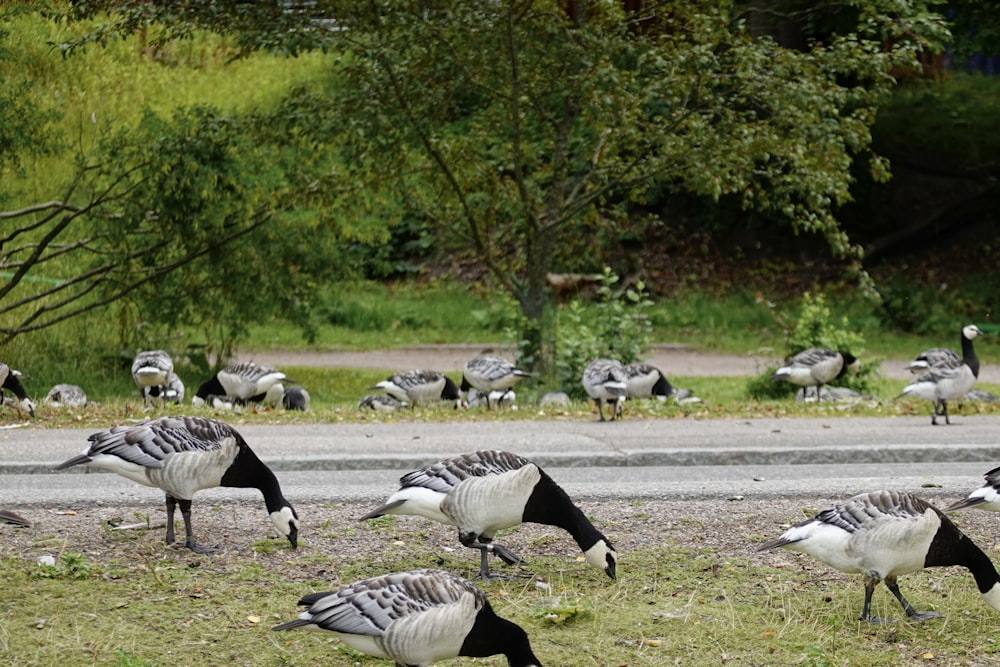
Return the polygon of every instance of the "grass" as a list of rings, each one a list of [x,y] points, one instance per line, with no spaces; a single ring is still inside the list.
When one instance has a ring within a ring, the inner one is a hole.
[[[965,570],[934,569],[901,578],[904,590],[918,609],[934,608],[947,618],[923,623],[908,622],[884,587],[876,591],[875,613],[894,619],[891,625],[871,626],[856,621],[862,599],[861,579],[841,575],[809,559],[784,552],[759,555],[752,551],[758,535],[731,535],[726,546],[707,545],[697,522],[647,520],[645,502],[633,501],[618,508],[601,527],[610,534],[629,532],[640,543],[620,559],[619,579],[614,582],[562,552],[568,549],[566,538],[541,527],[523,526],[504,538],[515,550],[532,554],[525,577],[481,583],[499,614],[524,626],[543,664],[648,667],[667,665],[984,665],[1000,648],[1000,632]],[[350,536],[329,528],[297,551],[246,544],[230,556],[201,556],[161,546],[159,531],[103,538],[103,547],[82,555],[42,528],[20,554],[0,543],[0,575],[6,586],[0,609],[0,651],[11,665],[215,665],[388,664],[353,652],[326,633],[298,631],[272,633],[269,628],[298,614],[294,602],[302,595],[370,576],[373,571],[397,571],[433,565],[470,577],[479,559],[466,553],[441,551],[435,544],[452,536],[446,527],[412,520],[358,526],[379,548],[374,556],[356,551]],[[33,562],[35,552],[62,550],[53,573]],[[453,663],[506,666],[502,656]]]

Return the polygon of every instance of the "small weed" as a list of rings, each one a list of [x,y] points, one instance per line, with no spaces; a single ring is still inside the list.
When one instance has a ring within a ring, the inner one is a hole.
[[[548,624],[560,625],[583,619],[591,618],[592,614],[589,607],[584,600],[576,597],[572,598],[558,597],[540,601],[533,610],[531,616]]]
[[[149,662],[137,657],[133,656],[125,649],[119,649],[115,652],[116,658],[116,667],[156,667],[156,663]]]
[[[45,579],[85,579],[91,574],[92,566],[82,554],[66,551],[54,563],[39,561],[37,569],[32,572],[34,577]]]

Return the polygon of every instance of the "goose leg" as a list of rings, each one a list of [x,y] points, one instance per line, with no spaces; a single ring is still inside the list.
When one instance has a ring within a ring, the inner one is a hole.
[[[950,426],[950,420],[948,415],[947,404],[947,400],[942,400],[941,403],[942,409],[942,413],[945,419],[945,424]]]
[[[191,500],[180,499],[176,501],[180,506],[181,513],[185,526],[185,546],[195,553],[203,554],[215,551],[214,548],[201,545],[194,540],[191,522]]]
[[[911,604],[904,598],[899,588],[895,576],[891,577],[886,577],[885,582],[887,587],[893,594],[901,604],[907,616],[919,620],[925,620],[942,617],[942,615],[933,611],[920,612],[913,608]]]
[[[889,620],[871,616],[871,601],[874,590],[880,580],[877,575],[865,575],[864,579],[865,589],[865,598],[862,613],[859,620],[867,622],[871,624],[882,624],[892,622]]]
[[[525,561],[505,547],[491,542],[489,538],[479,537],[477,543],[475,534],[460,534],[460,540],[464,546],[480,550],[481,561],[480,566],[479,578],[484,580],[509,578],[502,575],[489,573],[488,554],[493,553],[507,564],[512,565],[523,564]]]
[[[594,400],[598,408],[599,414],[599,421],[605,421],[603,413],[602,401],[599,398]]]
[[[174,520],[177,501],[167,493],[166,498],[166,511],[167,515],[166,526],[166,544],[170,545],[175,542]]]

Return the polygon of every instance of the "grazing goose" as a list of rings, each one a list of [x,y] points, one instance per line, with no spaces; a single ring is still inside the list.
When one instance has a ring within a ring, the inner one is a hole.
[[[939,510],[922,499],[903,492],[879,491],[855,496],[842,504],[836,505],[789,529],[778,538],[761,546],[760,551],[780,547],[806,553],[843,573],[864,575],[865,598],[860,620],[878,624],[885,621],[871,615],[871,599],[875,587],[882,579],[910,617],[920,620],[941,616],[936,612],[917,612],[899,590],[896,577],[928,567],[960,565],[970,570],[986,603],[1000,611],[1000,578],[988,556],[966,536]]]
[[[399,400],[394,396],[387,394],[370,394],[361,399],[358,404],[358,409],[366,409],[381,412],[393,412],[398,409],[403,409],[411,407],[408,402]]]
[[[213,551],[194,542],[191,522],[191,505],[193,494],[202,489],[220,487],[257,488],[263,495],[266,507],[276,528],[296,548],[299,522],[296,512],[282,494],[278,481],[272,471],[260,460],[237,431],[221,421],[201,417],[171,416],[131,426],[119,426],[92,435],[87,439],[91,444],[85,452],[60,464],[55,470],[62,470],[82,463],[111,471],[138,483],[162,489],[166,494],[167,525],[166,542],[171,545],[175,540],[174,525],[175,508],[179,504],[185,527],[185,546],[198,553]]]
[[[27,396],[20,379],[23,375],[19,371],[11,369],[6,363],[0,361],[0,396],[4,390],[8,390],[15,395],[17,401],[16,405],[18,409],[27,412],[33,417],[35,416],[34,408],[34,404]]]
[[[611,410],[611,422],[621,415],[621,405],[626,396],[627,388],[627,376],[621,363],[617,360],[600,358],[593,361],[586,367],[582,379],[583,386],[589,397],[594,400],[599,412],[600,421],[605,421],[602,405],[607,404]]]
[[[503,654],[511,667],[540,667],[541,663],[533,654],[527,634],[520,626],[495,614],[485,593],[469,582],[447,572],[431,570],[417,570],[379,576],[345,586],[338,591],[309,594],[300,599],[298,604],[309,608],[296,619],[273,627],[276,632],[305,626],[331,631],[346,645],[367,655],[395,660],[397,667],[422,667],[457,656],[482,657]]]
[[[21,527],[27,527],[29,528],[33,525],[31,521],[10,510],[0,510],[0,523],[6,523]]]
[[[817,348],[809,348],[793,356],[786,365],[780,368],[771,376],[770,380],[775,381],[783,380],[802,387],[804,398],[808,387],[815,387],[817,402],[820,401],[821,391],[824,385],[833,380],[842,377],[848,370],[858,368],[858,359],[849,353]]]
[[[485,393],[471,387],[466,395],[466,403],[467,407],[474,408],[483,405],[489,407],[494,406],[498,409],[507,407],[514,408],[516,400],[516,393],[512,389],[504,390],[495,390]]]
[[[468,361],[464,369],[460,390],[465,397],[473,388],[479,392],[480,397],[484,397],[487,409],[495,405],[499,407],[504,397],[518,381],[533,376],[530,372],[519,369],[511,362],[501,357],[492,354],[484,353]]]
[[[970,324],[962,327],[960,341],[963,355],[961,356],[951,349],[938,347],[926,350],[917,355],[906,367],[911,373],[922,374],[933,367],[957,367],[963,363],[963,356],[972,359],[976,358],[972,340],[983,333],[978,327]]]
[[[989,511],[1000,511],[1000,466],[985,473],[985,482],[983,486],[975,490],[966,498],[956,502],[944,509],[945,513],[970,508],[976,508]]]
[[[664,400],[673,394],[674,388],[659,369],[647,363],[631,363],[623,366],[626,377],[626,398],[639,398],[654,397],[660,400]]]
[[[82,388],[76,385],[70,384],[57,384],[52,387],[43,400],[43,403],[49,406],[57,408],[63,407],[76,408],[87,406],[87,398],[86,394]]]
[[[183,382],[175,372],[169,371],[165,384],[143,387],[142,389],[144,400],[148,406],[156,402],[164,403],[169,402],[179,404],[183,401],[185,389]]]
[[[297,386],[284,387],[281,401],[282,407],[288,410],[293,410],[308,411],[310,405],[311,399],[310,395],[306,389],[296,385]]]
[[[523,561],[504,546],[492,542],[497,531],[528,522],[557,526],[569,532],[580,547],[589,563],[603,570],[613,579],[616,575],[616,552],[607,538],[597,530],[563,490],[539,466],[524,458],[506,451],[486,450],[464,454],[406,474],[400,480],[401,487],[383,505],[360,518],[366,520],[389,514],[421,516],[443,524],[458,526],[460,542],[467,547],[481,550],[480,578],[489,578],[488,553],[493,553],[510,565]]]
[[[461,402],[461,395],[455,382],[440,372],[427,370],[412,370],[401,373],[397,373],[368,389],[381,389],[398,400],[415,406],[442,400],[455,402],[456,406]]]
[[[922,356],[932,353],[930,357],[924,360],[928,365],[925,371],[912,380],[896,398],[907,396],[916,396],[933,402],[932,417],[932,425],[937,425],[937,417],[943,416],[946,424],[950,424],[946,401],[964,397],[972,388],[978,378],[980,364],[973,345],[973,339],[982,333],[974,324],[963,327],[961,336],[962,356],[956,364],[952,356],[941,352],[941,347],[922,353],[910,366],[919,361]],[[931,364],[936,359],[938,363]]]
[[[231,397],[249,402],[263,402],[268,396],[268,392],[276,385],[282,383],[295,383],[282,372],[273,367],[260,365],[253,362],[233,362],[216,373],[213,377],[201,384],[193,400],[194,405],[202,405],[210,395]],[[272,400],[272,405],[280,403],[282,393],[278,393]]]
[[[146,406],[150,406],[155,402],[161,400],[160,396],[165,393],[167,384],[174,372],[174,365],[169,353],[163,350],[147,350],[138,352],[135,357],[131,369],[133,379],[143,397]]]

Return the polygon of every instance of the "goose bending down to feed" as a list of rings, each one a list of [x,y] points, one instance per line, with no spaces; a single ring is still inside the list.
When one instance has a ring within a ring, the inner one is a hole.
[[[387,394],[370,394],[362,398],[357,405],[358,409],[366,409],[378,412],[393,412],[398,409],[403,409],[411,407],[408,402],[402,401],[391,395]]]
[[[600,358],[593,361],[587,366],[583,373],[582,382],[584,388],[589,397],[594,401],[598,409],[600,422],[606,421],[603,412],[603,405],[608,405],[611,411],[611,422],[621,416],[621,405],[627,395],[627,376],[621,363],[617,360]]]
[[[968,497],[952,504],[945,508],[945,513],[970,508],[975,508],[995,512],[1000,511],[1000,467],[996,467],[984,474],[985,481],[984,485],[970,493]]]
[[[979,376],[980,363],[974,349],[973,339],[983,333],[974,325],[963,326],[961,338],[962,357],[956,361],[956,354],[938,347],[921,354],[909,367],[913,368],[915,363],[921,363],[921,358],[926,357],[922,362],[926,364],[926,369],[905,387],[897,399],[906,396],[915,396],[933,402],[932,425],[938,425],[937,418],[943,416],[946,424],[950,424],[947,406],[947,401],[963,398],[972,388]]]
[[[310,394],[304,387],[297,386],[284,387],[281,402],[282,407],[288,410],[308,411],[310,406],[311,398]]]
[[[468,361],[464,368],[460,391],[465,398],[473,388],[484,398],[487,408],[494,407],[500,408],[507,394],[517,382],[525,378],[533,377],[531,373],[518,368],[511,362],[499,356],[484,353]]]
[[[896,577],[930,567],[959,565],[970,570],[986,603],[1000,611],[1000,577],[988,556],[954,525],[946,515],[922,499],[903,492],[879,491],[856,496],[790,528],[779,537],[761,546],[760,551],[780,547],[805,553],[842,572],[864,575],[865,597],[860,620],[872,623],[886,622],[871,615],[871,598],[876,585],[883,580],[909,617],[922,620],[941,616],[933,611],[919,612],[902,596]]]
[[[239,400],[240,404],[268,402],[272,405],[280,404],[284,390],[283,383],[296,383],[276,368],[251,362],[233,362],[217,372],[208,380],[202,383],[192,400],[195,405],[205,404],[210,396],[226,396]]]
[[[307,595],[299,600],[299,605],[309,607],[297,619],[272,627],[277,631],[307,627],[331,631],[346,645],[367,655],[394,660],[398,667],[424,667],[438,661],[460,656],[481,657],[503,654],[511,667],[540,667],[541,663],[533,654],[527,634],[520,626],[496,615],[484,592],[466,580],[443,571],[416,570],[382,575],[348,585],[335,592],[320,592]]]
[[[492,553],[510,565],[524,562],[507,548],[492,542],[497,531],[528,522],[556,526],[569,532],[582,550],[587,562],[601,569],[612,579],[616,576],[616,553],[609,540],[591,523],[560,486],[536,464],[514,453],[486,449],[443,460],[424,469],[411,472],[400,478],[401,487],[383,505],[360,518],[366,520],[389,514],[421,516],[443,524],[457,526],[462,545],[480,550],[481,558],[479,577],[490,578],[487,554]]]
[[[779,368],[771,377],[770,381],[785,381],[803,387],[803,398],[805,398],[808,387],[815,387],[816,401],[820,401],[821,391],[824,385],[845,375],[847,371],[858,367],[858,359],[849,353],[817,348],[810,348],[798,353],[791,358],[786,365]]]
[[[17,400],[17,408],[22,411],[27,412],[31,417],[35,417],[34,404],[28,396],[20,380],[22,374],[15,370],[10,368],[6,363],[0,361],[0,395],[2,395],[3,390],[7,390],[14,394]]]
[[[665,400],[674,393],[674,388],[659,369],[647,363],[630,363],[623,366],[626,377],[626,398],[644,398],[653,397],[659,400]]]
[[[201,489],[221,487],[256,488],[261,492],[271,519],[278,531],[288,539],[294,549],[297,545],[299,520],[295,511],[283,495],[276,476],[256,455],[237,431],[221,421],[200,417],[170,416],[136,425],[119,426],[91,435],[88,439],[90,446],[83,453],[60,464],[56,471],[83,464],[109,470],[138,483],[159,488],[166,493],[166,543],[171,544],[175,542],[174,523],[175,508],[179,505],[185,528],[185,546],[199,554],[214,550],[195,543],[191,522],[192,496]]]
[[[145,406],[150,406],[156,401],[164,400],[167,389],[167,385],[171,378],[178,378],[174,373],[174,365],[170,354],[164,350],[145,350],[137,353],[132,364],[131,373],[134,381],[144,399]]]
[[[458,386],[448,377],[437,371],[417,369],[395,374],[368,389],[381,389],[398,400],[414,406],[443,400],[453,402],[456,406],[462,401]]]
[[[183,401],[185,390],[183,382],[175,372],[171,371],[167,376],[166,382],[161,385],[148,386],[142,388],[144,399],[148,406],[156,402],[164,403],[169,402],[179,404]]]

